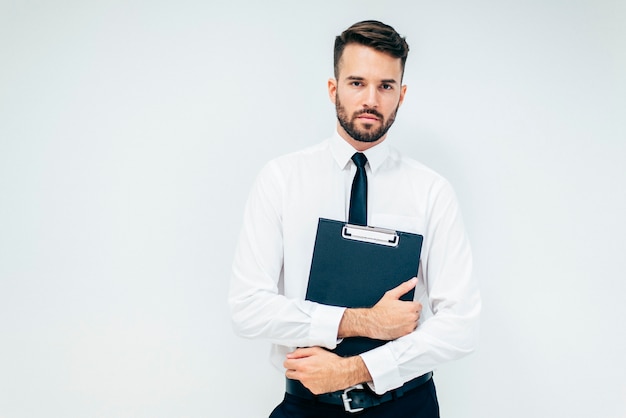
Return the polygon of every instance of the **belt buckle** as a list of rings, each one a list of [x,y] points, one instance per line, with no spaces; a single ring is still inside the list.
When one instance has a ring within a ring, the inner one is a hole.
[[[348,388],[344,390],[342,395],[341,395],[343,402],[344,408],[346,412],[355,413],[364,410],[364,408],[352,408],[350,402],[351,404],[352,399],[348,397],[348,395],[350,391],[359,389],[363,390],[364,386],[362,384],[358,384],[356,385]]]

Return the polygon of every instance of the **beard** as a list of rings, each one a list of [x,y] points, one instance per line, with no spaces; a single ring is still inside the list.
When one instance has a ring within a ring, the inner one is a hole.
[[[375,109],[363,109],[354,113],[349,117],[346,110],[341,104],[338,93],[335,100],[337,118],[341,127],[347,132],[350,137],[357,141],[369,143],[377,141],[385,135],[394,122],[399,106],[399,104],[386,121],[384,116]],[[373,124],[364,124],[362,128],[357,127],[356,122],[357,118],[363,114],[371,114],[377,117],[381,123],[379,128],[375,129]]]

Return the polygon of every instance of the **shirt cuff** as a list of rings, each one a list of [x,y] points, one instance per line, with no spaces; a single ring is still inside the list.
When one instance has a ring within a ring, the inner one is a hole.
[[[318,345],[333,350],[337,345],[339,340],[337,339],[340,323],[346,308],[318,304],[313,314],[310,329],[310,340],[314,343],[311,345]]]
[[[372,382],[367,383],[376,394],[381,395],[388,391],[399,387],[404,383],[401,377],[394,357],[389,347],[384,345],[373,350],[368,351],[360,355],[368,370],[372,378]]]

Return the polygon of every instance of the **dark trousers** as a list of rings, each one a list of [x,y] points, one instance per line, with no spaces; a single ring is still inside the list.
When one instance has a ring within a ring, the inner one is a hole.
[[[286,393],[283,402],[276,407],[269,418],[342,418],[348,417],[369,418],[405,417],[410,418],[440,418],[439,409],[434,382],[430,380],[417,388],[405,393],[404,396],[357,413],[346,412],[341,406],[331,405],[312,400],[303,399]]]

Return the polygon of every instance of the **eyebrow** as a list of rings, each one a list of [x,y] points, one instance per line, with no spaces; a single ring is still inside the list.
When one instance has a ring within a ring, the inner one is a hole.
[[[353,81],[362,81],[366,79],[364,77],[356,76],[348,76],[347,75],[346,80]],[[384,79],[379,82],[383,83],[392,84],[397,84],[397,81],[394,79]]]

